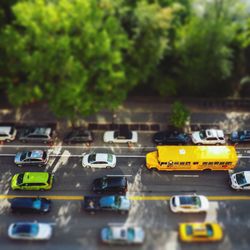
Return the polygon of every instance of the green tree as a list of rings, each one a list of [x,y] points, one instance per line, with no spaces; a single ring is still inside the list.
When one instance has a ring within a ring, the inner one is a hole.
[[[181,102],[177,101],[176,102],[175,101],[171,107],[170,122],[170,124],[176,128],[180,129],[184,127],[189,118],[189,116],[190,114],[188,110]]]
[[[168,7],[164,7],[159,4],[158,1],[142,0],[137,1],[123,1],[123,7],[120,13],[121,22],[128,35],[129,39],[131,45],[124,55],[124,59],[126,70],[127,81],[134,85],[147,82],[155,71],[160,62],[163,58],[168,46],[168,33],[171,26],[172,16],[172,9]]]
[[[113,14],[115,6],[110,1],[82,0],[60,0],[56,1],[35,0],[33,1],[21,1],[14,6],[13,10],[16,20],[14,24],[6,27],[3,34],[2,39],[8,57],[7,64],[8,69],[7,90],[10,101],[17,106],[35,101],[47,101],[52,110],[59,116],[65,116],[73,118],[79,114],[86,115],[99,111],[100,109],[116,107],[125,98],[128,84],[125,80],[125,73],[122,52],[129,47],[127,36],[120,24],[119,19]]]

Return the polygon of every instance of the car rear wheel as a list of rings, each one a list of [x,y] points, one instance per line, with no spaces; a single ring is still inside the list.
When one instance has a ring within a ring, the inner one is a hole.
[[[9,142],[11,141],[8,139],[4,141]]]

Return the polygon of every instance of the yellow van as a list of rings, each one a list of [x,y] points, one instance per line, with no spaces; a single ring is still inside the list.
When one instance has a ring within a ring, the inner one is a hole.
[[[162,171],[192,170],[196,171],[203,170],[229,170],[235,168],[237,164],[238,159],[235,148],[234,146],[157,146],[157,151],[151,152],[146,155],[146,167],[149,169],[156,169]]]

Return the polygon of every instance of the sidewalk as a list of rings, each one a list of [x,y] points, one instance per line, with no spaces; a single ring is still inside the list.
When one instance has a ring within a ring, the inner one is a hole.
[[[166,129],[168,124],[172,100],[165,101],[163,100],[158,101],[154,98],[135,99],[132,98],[128,101],[127,101],[116,110],[114,112],[110,111],[103,111],[88,117],[81,117],[77,123],[78,126],[86,126],[89,124],[97,124],[101,125],[110,124],[114,125],[121,124],[126,124],[137,125],[149,131],[151,127],[154,128],[161,129]],[[197,127],[197,125],[203,127],[209,127],[213,126],[222,128],[226,132],[230,132],[235,129],[250,128],[250,109],[230,107],[227,107],[210,103],[211,107],[207,107],[207,100],[203,99],[197,99],[197,101],[189,99],[183,101],[191,113],[189,128],[190,131]],[[70,126],[70,122],[63,118],[57,119],[49,110],[46,104],[36,104],[24,107],[20,109],[15,109],[8,107],[4,108],[0,108],[0,123],[15,123],[25,125],[30,124],[38,124],[57,123],[59,129],[62,128],[66,128]],[[105,125],[101,129],[106,130]],[[148,125],[148,129],[145,125]]]

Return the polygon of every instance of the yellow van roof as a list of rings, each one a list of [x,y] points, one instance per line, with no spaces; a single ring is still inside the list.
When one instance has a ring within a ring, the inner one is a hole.
[[[161,162],[177,161],[181,162],[196,161],[237,161],[237,155],[234,146],[157,146],[158,154],[158,160]]]

